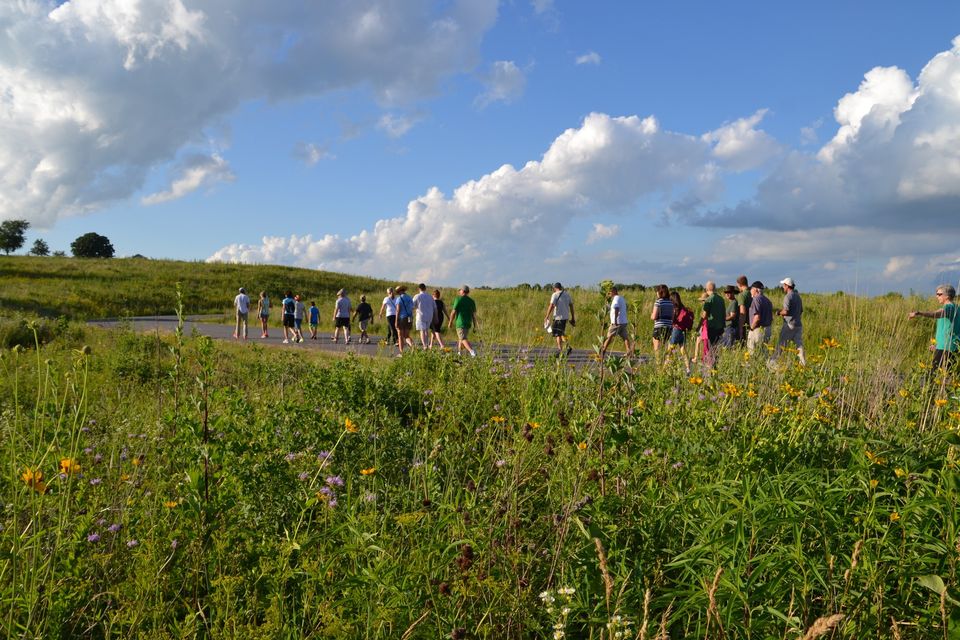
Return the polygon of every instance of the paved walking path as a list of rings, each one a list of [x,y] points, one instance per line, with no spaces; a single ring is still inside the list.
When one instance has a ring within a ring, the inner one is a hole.
[[[370,335],[370,344],[358,344],[359,332],[353,332],[351,344],[344,344],[342,339],[336,343],[331,342],[332,332],[319,333],[316,340],[309,339],[309,330],[304,330],[305,340],[298,344],[283,344],[282,328],[270,327],[269,338],[260,338],[260,327],[250,324],[250,338],[245,342],[277,348],[319,350],[328,352],[352,353],[373,357],[395,356],[398,348],[387,344],[383,335]],[[496,358],[506,358],[529,362],[556,359],[557,349],[552,346],[529,347],[483,343],[482,332],[471,342],[479,354],[489,354]],[[116,320],[93,321],[88,324],[105,328],[112,328],[122,325],[131,326],[135,331],[173,333],[177,325],[177,316],[151,316]],[[191,335],[195,332],[218,340],[236,341],[233,337],[233,326],[214,322],[203,322],[203,317],[191,316],[184,320],[184,334]],[[567,356],[568,363],[582,366],[596,361],[593,350],[575,349]],[[456,336],[448,332],[444,344],[456,350]],[[620,351],[614,350],[607,357],[622,355],[622,346]],[[414,335],[414,342],[419,348],[419,335]],[[646,361],[649,357],[641,356],[640,361]]]

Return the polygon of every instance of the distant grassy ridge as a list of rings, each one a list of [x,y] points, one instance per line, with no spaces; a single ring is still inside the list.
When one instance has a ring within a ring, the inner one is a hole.
[[[274,302],[279,302],[280,294],[287,289],[307,295],[333,299],[337,290],[380,292],[390,285],[384,280],[298,268],[267,265],[225,264],[128,258],[104,260],[42,257],[11,256],[0,258],[0,313],[18,311],[47,316],[64,316],[74,319],[85,319],[174,313],[176,303],[176,283],[181,283],[185,313],[191,314],[221,313],[230,308],[239,286],[244,286],[254,301],[260,290],[266,290]]]

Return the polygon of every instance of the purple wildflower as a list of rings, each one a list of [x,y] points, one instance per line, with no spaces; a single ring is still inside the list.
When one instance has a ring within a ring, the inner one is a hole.
[[[499,467],[503,467],[505,464],[506,463],[504,459],[499,459],[495,462],[495,466],[499,468]]]
[[[653,450],[652,448],[648,448],[644,450],[642,454],[644,456],[649,456],[653,454]]]
[[[94,478],[89,481],[90,486],[96,486],[100,484],[101,484],[102,480],[99,478]]]
[[[133,548],[139,545],[139,541],[135,539],[131,539],[126,543],[128,548]]]
[[[98,453],[94,455],[93,462],[95,463],[99,463],[101,462],[103,458],[102,454]]]
[[[679,469],[683,467],[683,462],[681,461],[677,461],[671,465],[673,469]]]
[[[87,447],[83,449],[83,453],[87,455],[89,455],[94,452],[92,447]]]
[[[333,476],[328,476],[325,480],[326,484],[332,487],[335,486],[340,487],[344,486],[344,480],[338,474]]]
[[[699,394],[698,397],[699,400],[701,401],[705,400],[706,396],[703,394]]]
[[[338,503],[336,498],[334,497],[333,497],[329,499],[327,503],[330,508],[332,508],[336,507]]]
[[[111,524],[108,528],[108,531],[115,534],[116,533],[121,529],[121,525],[118,523],[113,523],[115,524]]]
[[[377,498],[376,494],[367,492],[363,497],[364,501],[370,503],[375,502]]]
[[[303,471],[305,472],[301,472],[298,476],[299,481],[308,481],[311,475],[309,472]]]
[[[288,462],[292,462],[297,459],[297,454],[292,452],[287,454],[286,453],[285,460]]]
[[[331,452],[329,451],[323,450],[319,452],[317,456],[317,460],[321,462],[325,461],[331,456]]]
[[[324,486],[319,489],[319,492],[323,494],[328,497],[332,497],[335,495],[333,491],[330,487],[326,486]]]
[[[90,534],[87,537],[87,541],[90,543],[96,543],[100,541],[100,535],[95,532]]]
[[[665,402],[665,405],[672,405],[673,401],[671,399],[667,399],[663,402]]]
[[[178,546],[178,544],[179,544],[177,539],[173,539],[171,542],[170,548],[175,550]]]
[[[427,389],[422,393],[425,395],[433,395],[434,393],[435,392],[431,389]]]

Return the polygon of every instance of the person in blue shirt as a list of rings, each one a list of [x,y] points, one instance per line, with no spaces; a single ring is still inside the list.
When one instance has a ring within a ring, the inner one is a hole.
[[[413,325],[414,307],[413,298],[406,293],[407,289],[403,284],[395,288],[397,296],[396,300],[397,312],[397,331],[399,336],[398,343],[399,352],[402,356],[404,345],[413,348],[413,343],[410,337],[410,332]]]
[[[317,340],[317,333],[319,321],[319,310],[315,303],[312,300],[309,310],[309,321],[312,340]]]

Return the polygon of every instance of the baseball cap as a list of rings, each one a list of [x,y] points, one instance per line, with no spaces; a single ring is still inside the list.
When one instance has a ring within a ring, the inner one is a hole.
[[[751,284],[751,288],[756,288],[762,291],[764,287],[763,283],[760,281],[755,281]]]
[[[780,285],[785,285],[791,287],[791,288],[795,287],[795,283],[794,281],[791,277],[787,277],[780,281]]]

